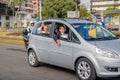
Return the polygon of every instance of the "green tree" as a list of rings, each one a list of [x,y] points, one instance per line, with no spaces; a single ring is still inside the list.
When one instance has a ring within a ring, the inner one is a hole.
[[[118,8],[114,7],[109,7],[105,10],[107,11],[111,11],[118,10]],[[120,14],[114,13],[110,14],[104,14],[104,16],[115,16]]]
[[[44,5],[42,11],[43,18],[66,18],[67,16],[67,11],[74,11],[75,9],[75,2],[72,0],[53,0],[47,1],[49,0],[44,0]]]
[[[113,0],[114,2],[114,8],[116,8],[116,6],[115,5],[119,3],[118,1],[120,0]]]
[[[18,6],[18,8],[16,14],[17,16],[18,14],[18,13],[21,9],[21,7],[23,3],[31,1],[32,0],[7,0],[8,6],[15,8],[13,7]]]
[[[109,7],[105,10],[119,10],[115,7]]]
[[[40,10],[38,10],[38,13],[36,15],[36,21],[39,21],[40,19]]]
[[[83,5],[81,5],[79,11],[80,9],[80,15],[79,13],[80,17],[81,18],[91,18],[91,16],[90,12],[88,12],[87,8]]]
[[[80,4],[80,0],[72,0],[74,1],[78,4]]]

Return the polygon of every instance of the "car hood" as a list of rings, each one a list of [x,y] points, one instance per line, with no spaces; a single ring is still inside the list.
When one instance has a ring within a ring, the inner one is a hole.
[[[106,50],[106,49],[109,50],[114,51],[120,53],[120,39],[114,39],[116,40],[112,40],[98,41],[89,41],[89,43],[94,45],[98,47],[99,48]]]

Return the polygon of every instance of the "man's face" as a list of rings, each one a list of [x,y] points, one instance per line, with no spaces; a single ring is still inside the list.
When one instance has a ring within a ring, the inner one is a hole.
[[[62,25],[59,30],[61,34],[62,33],[65,33],[65,29]]]
[[[32,22],[31,26],[33,27],[34,25]]]
[[[44,26],[43,30],[44,28],[44,32],[46,32],[46,34],[49,30],[47,26]]]
[[[98,17],[97,22],[101,22],[101,19],[99,18]]]

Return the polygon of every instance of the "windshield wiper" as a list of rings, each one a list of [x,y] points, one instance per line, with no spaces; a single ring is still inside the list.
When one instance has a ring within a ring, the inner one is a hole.
[[[109,36],[107,37],[97,38],[97,40],[108,40],[119,39],[117,37]]]
[[[85,40],[89,41],[96,40],[96,38],[85,38]]]
[[[108,36],[110,37],[106,37],[96,38],[86,38],[84,39],[88,41],[101,40],[110,40],[119,39],[116,37]]]

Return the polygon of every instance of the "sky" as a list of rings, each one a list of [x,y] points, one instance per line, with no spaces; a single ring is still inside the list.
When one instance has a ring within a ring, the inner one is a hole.
[[[82,4],[83,3],[89,10],[90,8],[90,0],[80,0]]]

